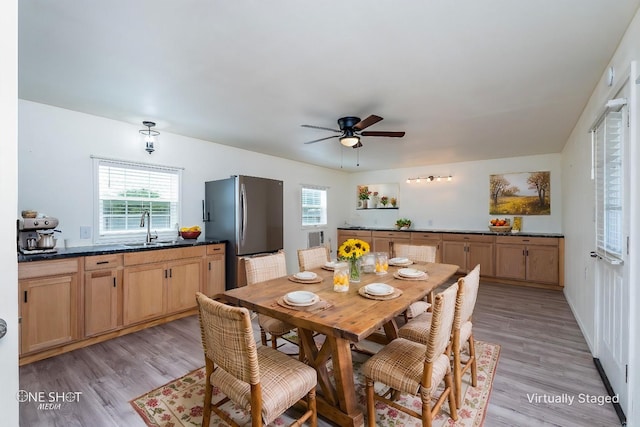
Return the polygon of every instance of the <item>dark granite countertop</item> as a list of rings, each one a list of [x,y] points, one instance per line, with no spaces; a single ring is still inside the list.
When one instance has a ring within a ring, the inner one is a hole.
[[[472,234],[485,235],[508,236],[535,237],[547,237],[562,238],[565,236],[560,233],[523,232],[513,233],[499,233],[488,230],[484,231],[480,230],[449,230],[427,229],[418,229],[412,228],[405,230],[399,230],[394,227],[370,227],[348,226],[338,227],[339,230],[352,230],[375,231],[387,231],[410,232],[426,232],[448,234]]]
[[[18,262],[24,262],[59,259],[87,256],[132,252],[166,249],[172,248],[196,246],[224,243],[227,241],[221,240],[180,240],[170,241],[155,242],[150,245],[140,244],[116,244],[98,245],[63,248],[56,248],[56,252],[52,253],[27,254],[17,253]]]

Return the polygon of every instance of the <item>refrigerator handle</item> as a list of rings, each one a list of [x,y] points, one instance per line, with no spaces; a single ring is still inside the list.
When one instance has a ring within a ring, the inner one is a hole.
[[[202,218],[203,222],[208,222],[206,221],[205,212],[205,200],[202,200]]]
[[[241,216],[241,220],[242,220],[240,233],[241,239],[241,245],[244,245],[246,229],[247,215],[247,205],[246,190],[244,182],[241,186],[241,210],[242,208]]]

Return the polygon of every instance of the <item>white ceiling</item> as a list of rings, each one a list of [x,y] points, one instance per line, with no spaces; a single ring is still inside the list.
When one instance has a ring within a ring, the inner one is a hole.
[[[515,0],[401,1],[364,0],[307,2],[301,1],[124,0],[56,1],[20,0],[19,5],[19,94],[21,98],[136,124],[148,119],[156,122],[159,132],[170,132],[327,167],[346,170],[372,170],[560,152],[639,5],[640,0]],[[361,149],[342,148],[336,138],[308,145],[302,142],[333,135],[327,131],[304,128],[300,124],[337,128],[336,120],[343,116],[367,117],[371,113],[385,118],[366,130],[406,130],[404,139],[365,137]]]

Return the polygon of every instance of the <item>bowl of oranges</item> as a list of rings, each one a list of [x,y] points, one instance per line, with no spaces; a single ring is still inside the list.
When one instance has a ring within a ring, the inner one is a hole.
[[[493,232],[502,233],[507,233],[511,231],[512,227],[509,219],[503,218],[495,218],[490,221],[489,229]]]
[[[194,226],[190,227],[184,227],[180,228],[179,232],[181,237],[186,240],[195,239],[196,239],[200,236],[201,232],[201,228],[198,226]]]

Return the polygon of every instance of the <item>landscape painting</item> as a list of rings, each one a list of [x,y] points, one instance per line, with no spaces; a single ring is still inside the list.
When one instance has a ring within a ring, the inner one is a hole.
[[[550,215],[550,171],[533,172],[502,174],[490,175],[490,206],[489,213],[493,215]]]

